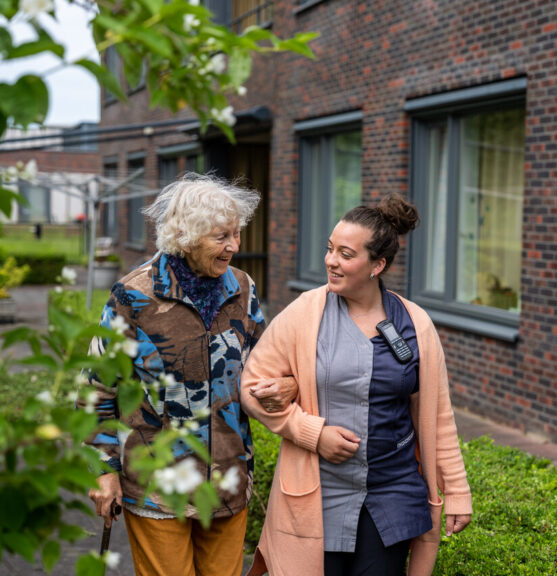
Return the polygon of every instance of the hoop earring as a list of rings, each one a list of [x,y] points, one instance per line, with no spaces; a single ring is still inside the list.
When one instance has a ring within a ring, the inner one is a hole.
[[[375,276],[375,274],[373,271],[369,277],[370,280],[373,280]]]

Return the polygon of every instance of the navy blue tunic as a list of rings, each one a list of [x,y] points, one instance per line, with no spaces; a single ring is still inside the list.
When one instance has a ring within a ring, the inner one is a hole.
[[[335,293],[329,293],[319,332],[316,371],[319,412],[326,420],[326,424],[347,427],[362,439],[355,455],[341,464],[333,464],[320,457],[320,466],[324,529],[324,547],[326,551],[354,552],[359,514],[364,503],[369,511],[386,546],[414,537],[432,528],[425,483],[419,474],[414,450],[415,443],[409,409],[409,396],[418,389],[418,373],[419,359],[414,327],[401,301],[395,296],[382,289],[383,303],[387,314],[413,350],[415,358],[404,366],[396,360],[381,336],[368,339],[350,318],[345,301]]]
[[[419,354],[414,326],[408,312],[398,297],[381,287],[385,312],[412,350],[414,358],[407,364],[399,364],[381,335],[373,337],[374,363],[369,395],[367,454],[368,465],[366,506],[386,546],[420,535],[432,528],[426,485],[419,472],[415,454],[415,437],[409,409],[410,395],[419,390]]]

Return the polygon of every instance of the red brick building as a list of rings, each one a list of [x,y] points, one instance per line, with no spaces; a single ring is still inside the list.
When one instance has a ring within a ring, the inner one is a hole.
[[[253,9],[281,38],[303,31],[319,31],[322,35],[312,45],[318,59],[313,61],[289,54],[257,59],[245,96],[233,102],[239,119],[236,129],[238,145],[232,148],[216,131],[201,137],[186,112],[179,125],[163,125],[169,115],[149,109],[144,89],[133,91],[128,108],[104,96],[101,126],[159,122],[135,138],[100,145],[105,174],[126,174],[143,166],[145,182],[154,189],[186,169],[215,169],[227,177],[243,175],[263,193],[264,201],[255,224],[245,234],[243,263],[255,278],[274,314],[305,289],[324,282],[323,254],[332,225],[350,206],[373,202],[390,191],[399,191],[413,200],[420,208],[421,226],[407,239],[385,282],[426,308],[436,323],[446,351],[454,403],[495,420],[557,440],[557,22],[557,3],[547,0],[460,0],[380,1],[314,0],[252,1]],[[109,218],[128,263],[140,261],[154,247],[136,210],[141,200],[121,202],[120,214]],[[227,17],[242,26],[241,2],[224,3],[213,0],[211,6],[237,10]]]

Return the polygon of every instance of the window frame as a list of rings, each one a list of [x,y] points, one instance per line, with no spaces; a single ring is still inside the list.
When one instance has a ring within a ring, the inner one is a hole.
[[[144,250],[147,239],[145,217],[137,210],[141,219],[141,237],[137,237],[132,234],[132,209],[137,201],[140,201],[141,207],[145,206],[145,196],[136,196],[138,197],[126,199],[127,207],[128,225],[125,246],[129,248],[140,250]],[[140,168],[139,162],[145,170],[146,155],[142,152],[140,153],[134,153],[127,156],[126,165],[128,176]],[[145,184],[145,174],[140,177]]]
[[[298,238],[297,247],[296,279],[288,282],[290,288],[304,290],[310,289],[327,282],[324,264],[322,273],[316,274],[308,270],[308,254],[304,252],[304,248],[311,245],[310,230],[305,217],[310,211],[310,195],[307,190],[304,191],[308,177],[311,173],[311,156],[308,152],[311,146],[310,141],[319,137],[322,154],[322,159],[330,158],[331,138],[336,135],[356,131],[363,132],[362,120],[363,115],[361,110],[331,116],[317,118],[296,123],[294,128],[298,139],[299,161],[298,200],[297,207],[298,217],[297,234]],[[322,160],[319,168],[323,182],[327,184],[324,193],[329,199],[332,191],[331,184],[328,178],[328,161]],[[319,217],[326,221],[328,217],[328,202],[323,202],[321,206],[321,213]],[[323,238],[325,247],[327,238]]]
[[[411,196],[422,216],[422,225],[413,232],[409,248],[409,257],[407,269],[407,280],[408,292],[413,301],[425,308],[436,323],[510,342],[517,341],[520,314],[492,307],[475,305],[456,301],[458,202],[458,185],[460,164],[459,151],[461,120],[472,113],[484,113],[523,106],[526,111],[526,77],[511,80],[407,101],[404,109],[411,114],[410,169],[410,184]],[[432,124],[446,119],[448,156],[447,183],[448,194],[447,199],[446,244],[449,250],[445,257],[445,286],[443,292],[428,291],[425,287],[426,253],[428,224],[424,217],[428,212],[429,204],[427,180],[427,169],[429,158],[428,138]]]

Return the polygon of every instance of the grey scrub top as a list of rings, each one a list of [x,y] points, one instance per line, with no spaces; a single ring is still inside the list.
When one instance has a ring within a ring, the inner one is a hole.
[[[351,430],[362,439],[355,456],[340,464],[333,464],[320,457],[325,551],[353,552],[355,548],[358,519],[364,503],[375,523],[385,546],[414,537],[432,528],[425,483],[419,474],[414,452],[415,442],[409,410],[409,395],[417,390],[418,353],[413,325],[402,303],[396,296],[385,291],[382,286],[383,304],[388,315],[414,351],[414,360],[407,366],[398,363],[380,335],[369,340],[350,318],[344,298],[329,292],[318,337],[316,370],[319,412],[328,425],[337,425]],[[390,429],[392,443],[376,442],[377,433],[381,434]],[[398,380],[405,382],[405,386],[392,386]],[[405,311],[405,317],[398,305]]]

